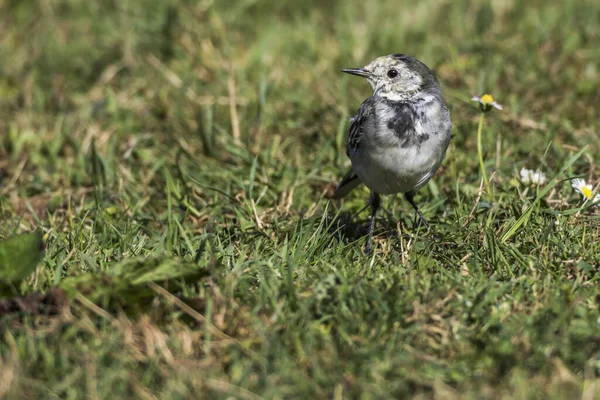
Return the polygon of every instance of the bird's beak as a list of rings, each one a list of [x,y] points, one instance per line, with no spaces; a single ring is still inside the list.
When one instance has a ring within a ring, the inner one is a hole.
[[[350,68],[346,69],[342,69],[341,72],[342,72],[363,77],[367,77],[371,76],[371,72],[370,72],[364,68]]]

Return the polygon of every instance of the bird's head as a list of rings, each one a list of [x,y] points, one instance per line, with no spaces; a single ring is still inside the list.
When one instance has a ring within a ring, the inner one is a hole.
[[[364,67],[360,68],[343,69],[342,72],[348,73],[366,78],[373,88],[375,96],[380,96],[393,101],[402,101],[407,100],[419,93],[425,91],[440,91],[438,82],[434,74],[426,65],[412,57],[401,54],[395,54],[393,55],[383,56],[376,59]]]

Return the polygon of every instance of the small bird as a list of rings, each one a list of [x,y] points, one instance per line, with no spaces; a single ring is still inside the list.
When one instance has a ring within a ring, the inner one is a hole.
[[[363,68],[342,69],[343,72],[366,78],[373,89],[373,95],[364,101],[351,121],[348,135],[346,153],[351,161],[352,167],[339,184],[332,198],[341,198],[363,182],[370,190],[371,217],[365,253],[370,253],[376,213],[380,205],[380,195],[403,193],[426,227],[431,230],[430,226],[415,202],[414,197],[417,190],[426,184],[439,168],[444,158],[450,141],[452,125],[449,111],[436,76],[425,64],[414,58],[402,53],[379,57]]]

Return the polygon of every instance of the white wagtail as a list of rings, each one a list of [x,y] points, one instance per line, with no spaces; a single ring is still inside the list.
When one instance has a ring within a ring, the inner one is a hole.
[[[371,219],[365,253],[370,253],[376,213],[380,204],[380,195],[403,193],[429,231],[429,225],[413,199],[416,191],[427,183],[442,163],[451,137],[451,121],[449,111],[434,73],[423,63],[407,55],[395,54],[378,58],[363,68],[342,69],[343,72],[366,78],[374,90],[374,94],[362,103],[356,115],[352,118],[348,136],[346,152],[351,161],[352,167],[339,184],[332,198],[341,198],[363,182],[370,190]]]

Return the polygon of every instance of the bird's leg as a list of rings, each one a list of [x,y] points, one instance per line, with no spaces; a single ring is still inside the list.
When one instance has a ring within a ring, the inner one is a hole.
[[[407,200],[412,206],[415,210],[417,214],[427,229],[430,231],[432,230],[426,219],[418,207],[414,200],[414,192],[408,192],[404,194]]]
[[[369,254],[371,251],[371,245],[373,233],[375,226],[375,220],[377,211],[380,205],[380,195],[372,190],[370,194],[369,202],[371,206],[371,216],[368,235],[367,242],[364,250],[365,254]]]

